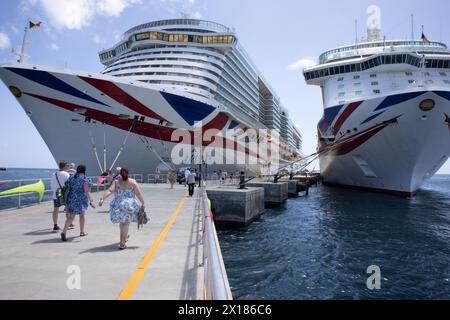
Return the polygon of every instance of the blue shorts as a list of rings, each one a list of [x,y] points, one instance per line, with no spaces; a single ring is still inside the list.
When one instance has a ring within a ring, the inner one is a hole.
[[[59,199],[55,199],[53,200],[54,204],[54,208],[60,208],[62,206],[59,201]]]

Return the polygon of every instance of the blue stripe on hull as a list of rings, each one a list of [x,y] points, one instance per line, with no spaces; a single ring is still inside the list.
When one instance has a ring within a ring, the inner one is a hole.
[[[374,111],[382,110],[393,106],[418,97],[426,93],[426,91],[421,91],[423,92],[414,92],[395,95],[390,96],[385,98],[384,100]]]
[[[195,122],[201,121],[211,114],[215,109],[215,108],[211,106],[204,103],[187,98],[181,96],[168,93],[162,91],[161,94],[165,99],[173,108],[186,122],[192,126],[196,123]]]
[[[77,89],[71,86],[65,82],[45,71],[24,69],[20,68],[6,68],[6,69],[19,75],[27,79],[35,82],[55,90],[86,100],[99,104],[106,106],[107,105],[91,97]]]

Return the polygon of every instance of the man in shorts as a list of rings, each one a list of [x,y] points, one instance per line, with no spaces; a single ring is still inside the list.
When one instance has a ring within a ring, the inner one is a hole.
[[[62,160],[59,164],[59,170],[52,175],[51,182],[51,187],[53,194],[54,209],[53,212],[53,225],[54,223],[53,231],[56,232],[60,230],[60,228],[58,225],[58,216],[61,205],[56,195],[58,189],[64,186],[65,182],[68,180],[70,175],[67,171],[69,168],[68,163]]]

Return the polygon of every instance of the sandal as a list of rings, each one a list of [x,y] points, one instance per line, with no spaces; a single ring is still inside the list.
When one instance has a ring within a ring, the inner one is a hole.
[[[80,232],[80,237],[84,237],[88,235],[88,233],[82,232],[81,234]]]

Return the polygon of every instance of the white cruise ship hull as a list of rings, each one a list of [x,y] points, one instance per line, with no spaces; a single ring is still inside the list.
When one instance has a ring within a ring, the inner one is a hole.
[[[89,175],[97,175],[114,166],[129,167],[132,173],[149,174],[155,174],[156,168],[168,169],[167,166],[195,167],[191,153],[183,156],[184,163],[178,164],[172,162],[172,149],[176,146],[180,147],[180,140],[173,140],[173,132],[178,129],[184,129],[193,136],[195,122],[202,121],[204,131],[208,129],[217,129],[222,140],[227,130],[245,130],[249,127],[238,121],[226,111],[199,99],[195,99],[162,90],[153,89],[145,83],[133,82],[102,75],[95,76],[71,73],[14,64],[0,67],[0,77],[8,88],[14,92],[18,101],[28,115],[47,145],[56,161],[63,160],[87,165]],[[231,151],[237,154],[237,160],[228,164],[220,164],[208,166],[208,171],[223,169],[231,171],[242,169],[258,171],[261,165],[240,165],[242,158],[248,156],[248,150],[239,149],[234,146]],[[216,149],[216,156],[221,157],[221,149]],[[222,143],[226,148],[226,139]],[[139,121],[133,120],[138,115]]]
[[[327,132],[335,136],[334,141],[322,136],[319,149],[322,153],[320,157],[320,167],[325,183],[404,196],[413,196],[427,179],[433,176],[447,160],[450,155],[450,91],[438,87],[434,88],[430,86],[415,91],[403,92],[384,97],[366,100],[326,109],[324,118],[319,124],[320,132]],[[419,107],[424,100],[430,100],[425,105],[435,104],[431,110],[425,111]]]

